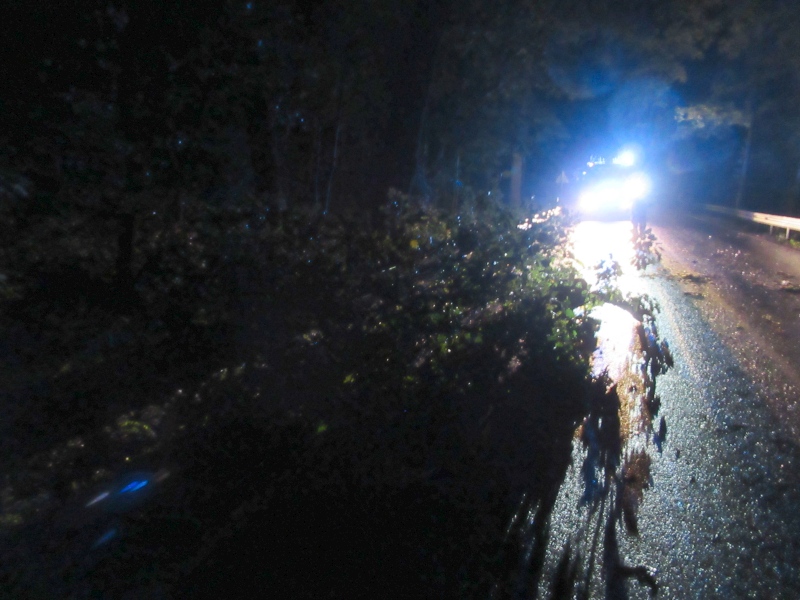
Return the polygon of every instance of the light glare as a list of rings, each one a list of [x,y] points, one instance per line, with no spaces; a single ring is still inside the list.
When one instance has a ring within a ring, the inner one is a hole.
[[[636,162],[636,156],[632,151],[628,150],[622,152],[616,157],[613,159],[613,163],[620,166],[627,167],[632,167]]]
[[[649,178],[643,173],[636,173],[627,179],[624,184],[624,197],[630,201],[642,199],[649,194],[651,185]]]

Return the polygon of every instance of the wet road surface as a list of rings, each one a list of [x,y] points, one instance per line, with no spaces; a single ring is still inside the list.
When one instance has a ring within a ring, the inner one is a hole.
[[[770,237],[767,227],[700,213],[684,212],[659,215],[654,229],[662,248],[666,271],[679,285],[684,294],[691,297],[707,322],[729,348],[748,375],[764,389],[764,397],[777,418],[790,427],[796,440],[800,440],[800,409],[797,405],[800,380],[800,292],[800,250],[777,242],[781,237]]]
[[[587,500],[587,462],[592,445],[574,443],[573,459],[549,523],[546,557],[538,587],[538,597],[648,598],[656,592],[659,598],[796,598],[800,596],[800,465],[795,391],[796,337],[800,298],[789,289],[800,277],[800,253],[756,234],[744,233],[717,218],[674,213],[654,216],[654,228],[664,259],[661,265],[640,275],[624,265],[623,289],[653,296],[661,306],[656,320],[662,338],[668,340],[676,365],[656,380],[657,412],[650,427],[636,432],[624,442],[623,457],[645,450],[639,463],[649,465],[649,477],[635,498],[638,534],[622,524],[621,506],[632,501],[625,485],[637,461],[623,460],[605,493]],[[589,225],[590,244],[598,260],[610,252],[625,255],[622,232],[629,224],[597,223]],[[638,360],[635,350],[628,359],[633,370]]]

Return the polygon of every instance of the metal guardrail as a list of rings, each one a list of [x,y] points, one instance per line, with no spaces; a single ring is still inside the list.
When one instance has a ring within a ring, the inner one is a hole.
[[[714,205],[703,205],[706,210],[750,221],[770,226],[770,233],[775,226],[781,229],[786,229],[786,238],[788,239],[790,235],[790,231],[800,231],[800,218],[788,217],[784,216],[753,212]]]

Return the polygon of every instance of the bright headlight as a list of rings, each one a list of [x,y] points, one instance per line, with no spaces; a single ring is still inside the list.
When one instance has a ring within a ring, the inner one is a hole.
[[[633,151],[628,150],[621,152],[618,156],[614,158],[612,162],[617,165],[624,167],[629,167],[633,166],[636,162],[636,156]]]
[[[651,180],[643,173],[637,173],[627,178],[623,185],[624,198],[634,201],[645,198],[650,193],[651,187]]]
[[[598,190],[593,189],[583,192],[579,198],[580,208],[583,210],[592,210],[598,208],[602,201],[603,194]]]
[[[597,190],[596,195],[596,200],[599,205],[607,206],[614,203],[619,197],[619,189],[617,185],[608,185],[610,186],[605,186]]]
[[[614,181],[607,181],[584,192],[579,199],[581,209],[586,211],[601,210],[612,206],[620,200],[625,193],[620,182]]]
[[[579,196],[579,208],[585,212],[591,212],[620,209],[627,210],[631,208],[635,202],[648,196],[652,187],[651,180],[643,173],[639,172],[631,175],[622,180],[614,179],[605,180],[586,190]]]

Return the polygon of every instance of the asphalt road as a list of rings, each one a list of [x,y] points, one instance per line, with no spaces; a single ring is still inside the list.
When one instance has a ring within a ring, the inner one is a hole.
[[[679,283],[684,294],[696,300],[695,304],[711,327],[730,349],[745,371],[763,390],[765,399],[777,418],[789,426],[795,439],[800,439],[800,409],[797,404],[800,387],[800,343],[800,250],[778,241],[779,236],[771,237],[766,227],[714,216],[682,211],[657,215],[655,231],[663,249],[665,270]]]
[[[625,441],[622,464],[601,499],[587,500],[587,460],[592,447],[576,442],[571,466],[552,514],[542,576],[538,582],[538,597],[651,598],[656,583],[658,598],[800,598],[800,410],[797,405],[800,317],[800,297],[793,289],[800,280],[800,251],[724,219],[671,210],[651,218],[664,261],[641,275],[626,267],[624,289],[653,296],[660,305],[657,323],[662,338],[668,340],[676,364],[655,382],[660,407],[652,425]],[[634,503],[638,509],[638,535],[623,525],[624,517],[618,507],[625,501],[626,457],[644,447],[649,462],[649,479]],[[599,259],[610,253],[622,262],[630,251],[623,233],[628,224],[596,223],[589,226],[591,241],[585,241]],[[635,371],[638,358],[634,351],[628,359]]]

